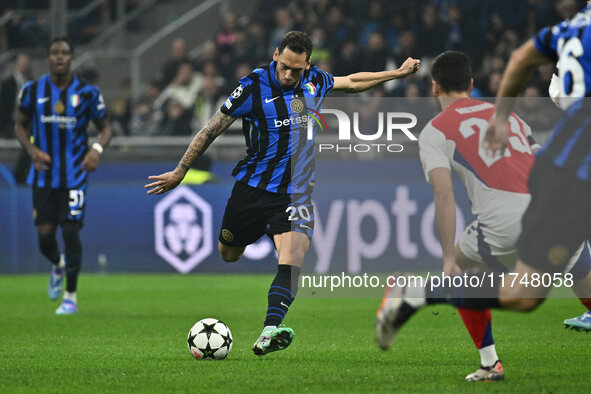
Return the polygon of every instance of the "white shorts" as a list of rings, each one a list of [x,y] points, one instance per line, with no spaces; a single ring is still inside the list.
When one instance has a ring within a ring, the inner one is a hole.
[[[506,271],[513,268],[504,266],[498,258],[504,256],[517,252],[516,243],[521,231],[521,222],[519,221],[504,228],[502,232],[492,229],[480,224],[478,220],[474,220],[465,230],[462,234],[458,243],[461,250],[464,255],[472,260],[488,265],[489,268],[498,271]],[[567,265],[564,272],[569,272],[572,268],[582,253],[585,243],[582,243]]]

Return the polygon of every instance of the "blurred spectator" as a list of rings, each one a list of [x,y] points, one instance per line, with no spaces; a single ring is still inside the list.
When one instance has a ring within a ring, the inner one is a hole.
[[[465,28],[462,22],[462,12],[459,6],[454,4],[450,4],[447,10],[447,23],[449,26],[445,44],[445,48],[449,50],[463,50],[465,43],[467,37],[469,42],[470,38],[466,33]]]
[[[16,48],[35,47],[43,47],[49,42],[49,32],[50,28],[48,18],[44,15],[39,15],[35,17],[24,17],[15,11],[7,10],[5,14],[9,15],[10,19],[6,25],[6,40],[8,49]]]
[[[228,62],[224,65],[219,64],[222,68],[222,74],[225,79],[231,79],[234,73],[234,69],[237,64],[245,62],[248,63],[253,63],[257,60],[252,55],[253,52],[246,33],[241,31],[240,31],[235,34],[235,42],[228,55]]]
[[[129,78],[125,78],[120,82],[119,91],[122,93],[110,103],[110,119],[114,135],[129,135],[130,131],[129,127],[131,120],[132,113],[131,106],[131,101],[129,98],[131,95],[131,82]]]
[[[273,53],[276,47],[277,48],[281,40],[286,33],[292,30],[293,24],[290,14],[286,8],[280,8],[275,11],[275,21],[274,25],[271,30],[269,37],[267,53]]]
[[[179,65],[177,74],[174,79],[162,92],[155,101],[153,106],[156,113],[152,116],[154,120],[160,123],[159,130],[159,134],[168,135],[186,135],[191,133],[190,127],[196,98],[202,86],[203,78],[201,74],[194,73],[192,65],[188,62],[184,62]]]
[[[363,51],[361,63],[362,69],[369,72],[375,72],[387,69],[386,68],[386,64],[389,58],[388,53],[389,52],[386,46],[386,42],[382,33],[376,31],[369,34],[367,48]]]
[[[220,66],[225,67],[231,60],[231,55],[232,51],[240,50],[242,49],[236,48],[237,44],[236,16],[230,13],[225,15],[220,29],[215,36],[215,41],[219,56]],[[241,44],[245,44],[244,38]]]
[[[248,38],[251,43],[252,58],[255,63],[259,61],[268,57],[267,48],[266,44],[268,40],[266,35],[267,33],[260,21],[251,21],[247,26]]]
[[[365,47],[369,45],[370,37],[374,32],[383,33],[385,30],[385,18],[386,14],[383,5],[380,1],[371,1],[367,6],[367,20],[361,31],[359,38],[359,44],[361,47]]]
[[[200,129],[212,118],[214,114],[223,104],[227,96],[222,95],[221,88],[216,82],[214,77],[204,77],[202,87],[196,99],[192,124],[193,129]]]
[[[183,109],[188,110],[192,109],[196,98],[202,83],[202,76],[194,73],[192,64],[188,62],[184,62],[179,65],[177,74],[174,79],[164,90],[157,99],[154,104],[156,108],[164,108],[167,101],[172,100],[176,101]]]
[[[225,78],[220,75],[219,72],[217,65],[213,62],[208,62],[203,65],[203,67],[201,73],[202,77],[211,77],[215,79],[217,85],[222,86],[224,85],[226,81]],[[232,89],[236,88],[233,85],[231,89]],[[233,83],[237,81],[232,81],[232,83]]]
[[[145,91],[140,99],[138,104],[133,111],[131,118],[129,130],[130,135],[154,135],[158,133],[159,122],[162,117],[158,118],[154,103],[160,95],[162,91],[162,83],[158,80],[151,80]]]
[[[324,28],[326,32],[326,38],[328,47],[335,55],[342,47],[348,38],[349,40],[351,33],[351,28],[347,22],[346,22],[343,10],[339,6],[334,6],[329,9]]]
[[[130,123],[129,134],[133,136],[148,135],[154,135],[158,133],[159,129],[158,121],[155,119],[152,102],[148,98],[144,97],[139,100],[139,101],[133,112]]]
[[[329,48],[326,37],[325,31],[321,27],[316,27],[311,31],[310,35],[313,45],[313,51],[312,58],[315,63],[323,61],[329,61],[332,57],[332,52]]]
[[[216,45],[213,41],[208,41],[204,44],[202,54],[201,53],[195,62],[195,69],[202,73],[204,64],[210,62],[217,64],[218,60],[218,53]]]
[[[418,49],[421,57],[433,57],[442,52],[442,49],[446,48],[449,28],[439,20],[439,16],[435,7],[433,4],[428,4],[424,6],[421,18],[421,23],[419,23],[417,37],[418,45]]]
[[[0,82],[0,138],[14,138],[14,124],[17,111],[17,95],[24,83],[32,79],[30,67],[30,57],[20,52],[16,57],[12,65],[10,75]]]
[[[345,42],[341,50],[337,55],[335,62],[335,75],[346,75],[351,74],[357,72],[361,69],[359,49],[357,44],[354,40],[350,40]]]
[[[164,110],[164,115],[159,130],[159,135],[169,136],[186,135],[191,135],[191,121],[192,115],[191,111],[185,109],[181,103],[175,99],[171,99],[167,101]]]
[[[79,77],[84,79],[89,83],[95,85],[98,83],[99,78],[99,74],[97,69],[93,68],[85,68],[78,71],[76,73]]]
[[[190,63],[187,52],[186,41],[182,38],[177,38],[172,41],[171,47],[171,53],[172,57],[164,65],[161,72],[164,85],[167,85],[171,83],[177,74],[179,66],[183,63]]]
[[[109,22],[110,16],[110,6],[108,1],[105,1],[85,14],[69,19],[68,24],[68,34],[72,39],[75,45],[81,45],[86,44],[99,33],[102,31]],[[89,4],[87,0],[67,0],[68,11],[79,10]]]
[[[559,16],[561,20],[565,19],[569,19],[573,17],[581,8],[581,3],[575,0],[557,0],[555,3],[555,9]]]
[[[553,102],[547,98],[548,85],[542,90],[536,85],[530,84],[525,89],[521,97],[517,100],[515,112],[528,123],[534,132],[551,130],[555,123],[560,117],[560,111]]]
[[[500,72],[494,72],[489,75],[488,79],[487,88],[487,97],[496,97],[497,94],[500,87],[500,85],[502,78],[502,73]]]
[[[17,104],[17,97],[22,86],[28,81],[32,79],[30,67],[30,59],[27,55],[20,53],[16,57],[13,63],[10,75],[0,82],[0,138],[15,138],[14,129],[16,119],[16,115],[18,111]],[[23,147],[16,161],[14,171],[14,177],[17,184],[25,184],[31,161],[30,157]]]
[[[400,41],[399,45],[395,51],[394,58],[396,65],[402,65],[407,58],[410,57],[417,58],[421,56],[417,48],[416,36],[412,31],[408,30],[402,33],[400,37]]]
[[[248,75],[253,69],[253,67],[248,63],[245,62],[237,64],[237,65],[234,71],[234,75],[227,81],[231,81],[232,85],[233,86],[228,86],[227,89],[229,91],[233,90],[235,87],[235,83],[241,79],[243,77]]]

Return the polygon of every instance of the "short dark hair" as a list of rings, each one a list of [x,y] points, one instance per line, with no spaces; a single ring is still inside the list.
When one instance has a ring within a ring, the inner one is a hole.
[[[289,31],[283,38],[278,49],[280,55],[286,47],[292,51],[299,54],[306,52],[306,60],[309,60],[313,49],[313,45],[311,40],[306,33],[298,31]]]
[[[46,49],[47,54],[49,55],[51,46],[55,43],[58,42],[63,42],[67,43],[70,49],[71,54],[73,55],[74,53],[74,45],[70,38],[66,36],[57,36],[50,41],[47,46]]]
[[[431,67],[431,74],[432,78],[440,87],[443,92],[464,92],[469,90],[472,77],[472,70],[470,61],[464,53],[456,51],[446,51],[435,58]]]

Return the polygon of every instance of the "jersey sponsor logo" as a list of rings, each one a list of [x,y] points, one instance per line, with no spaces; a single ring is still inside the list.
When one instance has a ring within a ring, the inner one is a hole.
[[[276,97],[269,99],[270,98],[265,98],[265,103],[267,104],[274,101],[280,97],[281,96],[276,96]]]
[[[210,204],[186,186],[181,186],[173,191],[167,196],[156,204],[154,212],[155,228],[155,247],[157,254],[178,271],[182,273],[188,273],[212,253],[213,249],[213,233],[212,208]]]
[[[60,125],[60,127],[72,127],[76,124],[77,120],[77,118],[72,116],[50,115],[48,116],[42,115],[40,119],[42,123],[55,123]]]
[[[284,126],[297,125],[303,124],[307,123],[309,119],[310,119],[308,115],[301,115],[303,116],[291,117],[283,120],[275,119],[274,120],[274,126],[277,128]]]

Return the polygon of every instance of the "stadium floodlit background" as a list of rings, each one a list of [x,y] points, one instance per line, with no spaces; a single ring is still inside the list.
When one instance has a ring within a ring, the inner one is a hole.
[[[314,41],[313,63],[336,75],[396,68],[409,56],[423,60],[419,73],[404,80],[391,82],[363,94],[360,99],[401,100],[432,115],[437,109],[430,92],[429,59],[448,48],[464,51],[472,58],[475,76],[474,96],[494,98],[511,51],[541,28],[567,18],[584,6],[584,0],[121,0],[0,0],[0,392],[267,392],[271,390],[286,392],[457,392],[461,391],[528,392],[588,392],[588,335],[562,330],[562,320],[584,312],[577,300],[552,298],[534,313],[525,315],[493,311],[496,345],[507,372],[505,383],[472,386],[463,377],[478,367],[478,355],[455,309],[444,305],[416,314],[400,335],[393,350],[382,352],[374,343],[373,325],[378,298],[323,298],[310,289],[301,290],[285,321],[297,332],[293,346],[258,360],[249,348],[260,331],[268,288],[276,263],[272,243],[265,237],[249,248],[239,263],[225,264],[217,255],[217,239],[226,200],[234,183],[230,171],[246,150],[239,122],[216,140],[196,166],[191,182],[161,197],[145,196],[146,177],[173,169],[192,137],[236,87],[237,80],[259,64],[267,64],[281,37],[289,30],[305,30]],[[47,71],[45,46],[52,36],[68,34],[76,43],[73,71],[98,85],[104,95],[115,135],[102,157],[99,169],[90,176],[85,223],[81,236],[84,250],[79,295],[79,314],[64,318],[54,315],[56,305],[46,299],[48,264],[38,251],[29,187],[23,183],[27,160],[13,134],[16,93],[8,88],[11,82],[38,78]],[[431,188],[424,180],[415,142],[404,140],[404,152],[344,156],[318,154],[315,238],[306,258],[304,271],[320,273],[389,272],[392,261],[442,266],[435,227]],[[220,318],[231,328],[235,342],[231,355],[223,362],[196,362],[186,351],[186,333],[197,320],[208,317]],[[525,91],[526,108],[538,109],[527,118],[538,140],[545,140],[555,108],[546,95],[554,67],[546,66],[538,69]],[[465,191],[455,184],[461,230],[472,218]]]
[[[295,29],[307,31],[314,42],[313,62],[321,68],[336,75],[397,68],[408,56],[422,58],[421,72],[404,80],[394,81],[365,93],[365,97],[401,97],[410,101],[430,96],[429,59],[446,49],[459,49],[470,55],[475,70],[475,97],[495,97],[510,52],[538,29],[572,15],[584,1],[443,0],[393,1],[347,1],[123,0],[65,1],[7,0],[0,7],[0,70],[5,84],[18,71],[26,79],[37,78],[46,72],[45,46],[52,35],[68,34],[76,44],[74,71],[101,87],[116,135],[101,160],[100,170],[91,175],[86,226],[83,232],[84,270],[135,271],[268,271],[274,268],[272,244],[264,238],[245,255],[248,263],[232,267],[222,264],[217,254],[217,236],[225,202],[232,184],[231,169],[245,151],[240,121],[214,143],[197,167],[206,171],[207,186],[189,186],[190,190],[163,202],[145,196],[142,187],[148,175],[173,169],[188,143],[192,132],[203,126],[236,85],[238,79],[258,65],[268,63],[275,47],[286,32]],[[318,255],[313,247],[306,264],[309,270],[324,272],[334,268],[355,272],[366,270],[386,270],[393,258],[406,261],[438,261],[440,253],[430,207],[431,191],[423,179],[414,144],[407,142],[402,153],[368,156],[363,154],[345,161],[319,155],[318,175],[335,183],[342,183],[339,174],[348,173],[350,179],[363,179],[370,173],[382,178],[364,189],[376,191],[362,196],[355,185],[340,193],[348,195],[333,249],[337,253]],[[0,272],[44,272],[48,266],[34,246],[37,240],[31,218],[30,189],[22,185],[28,162],[13,134],[14,96],[4,89],[0,109],[0,151],[1,241]],[[346,232],[350,201],[375,202],[381,206],[362,221],[369,231]],[[545,97],[554,67],[541,67],[523,94],[527,97]],[[330,222],[337,195],[317,194],[320,224]],[[375,253],[376,229],[371,220],[386,215],[391,236]],[[178,231],[182,223],[203,229],[203,237],[194,243]],[[472,217],[462,191],[458,202],[466,222]],[[548,129],[538,129],[542,141]],[[417,136],[423,125],[418,125],[413,131]]]

